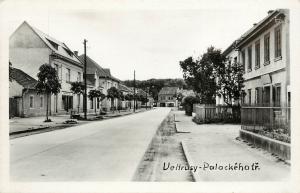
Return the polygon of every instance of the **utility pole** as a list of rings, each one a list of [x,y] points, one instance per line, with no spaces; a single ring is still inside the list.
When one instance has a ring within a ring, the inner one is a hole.
[[[84,119],[87,119],[87,86],[86,71],[87,67],[86,60],[86,44],[87,40],[85,38],[84,41],[84,102],[83,100],[84,104],[83,102],[84,114]]]
[[[136,89],[135,76],[135,69],[134,72],[134,109],[133,109],[135,113],[136,105]]]

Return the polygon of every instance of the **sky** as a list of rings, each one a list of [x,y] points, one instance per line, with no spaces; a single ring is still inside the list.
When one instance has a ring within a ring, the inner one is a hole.
[[[9,0],[1,3],[4,9],[6,30],[9,35],[25,20],[31,25],[50,35],[54,38],[65,43],[73,51],[78,50],[79,54],[83,54],[83,40],[87,38],[87,54],[94,60],[103,67],[110,68],[113,75],[122,80],[133,79],[133,71],[136,70],[136,78],[141,80],[153,78],[182,78],[182,72],[178,62],[190,56],[197,57],[204,53],[207,48],[212,45],[217,48],[224,50],[236,39],[267,15],[268,10],[278,8],[275,0],[271,6],[260,1],[246,1],[242,4],[234,0],[232,5],[220,0],[220,4],[207,3],[211,1],[182,1],[160,1],[163,2],[141,0],[129,1],[97,1],[90,0],[84,1],[62,1],[56,0],[52,1],[18,0],[20,1]]]

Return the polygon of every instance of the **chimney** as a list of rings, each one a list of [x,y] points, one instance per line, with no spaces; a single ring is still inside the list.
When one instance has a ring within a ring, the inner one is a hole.
[[[275,10],[270,10],[266,13],[270,14]]]
[[[74,51],[74,53],[77,57],[78,55],[78,51]]]
[[[258,23],[254,23],[253,26],[256,26],[257,24]]]

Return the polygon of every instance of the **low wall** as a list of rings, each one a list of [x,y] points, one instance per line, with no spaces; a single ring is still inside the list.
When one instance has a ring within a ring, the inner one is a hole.
[[[290,144],[288,143],[286,143],[276,140],[257,134],[248,131],[242,130],[240,130],[240,138],[249,142],[253,144],[254,146],[259,147],[261,148],[277,155],[281,158],[286,160],[290,160],[291,158],[291,153]]]

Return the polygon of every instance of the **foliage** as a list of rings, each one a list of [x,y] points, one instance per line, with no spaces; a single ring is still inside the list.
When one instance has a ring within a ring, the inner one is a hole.
[[[61,83],[60,85],[56,70],[51,65],[47,64],[44,64],[40,66],[39,71],[37,75],[38,79],[38,81],[35,87],[36,90],[38,94],[46,94],[47,98],[46,113],[46,120],[47,122],[51,121],[48,117],[48,109],[49,99],[49,95],[53,94],[57,94],[59,93],[61,88]]]
[[[187,89],[188,87],[184,80],[182,79],[150,79],[148,80],[136,80],[136,88],[139,88],[143,90],[147,90],[147,92],[149,88],[150,97],[151,96],[155,99],[153,100],[158,100],[158,94],[162,87],[167,86],[179,87],[182,88]],[[131,87],[135,86],[133,80],[127,80],[123,82],[126,86]]]
[[[194,96],[188,96],[184,98],[183,99],[183,105],[192,105],[200,102],[199,98]]]
[[[182,69],[184,79],[188,85],[192,86],[193,89],[198,95],[201,103],[211,104],[215,104],[215,98],[217,91],[219,88],[215,81],[217,76],[217,72],[220,72],[220,67],[221,69],[224,64],[225,59],[221,52],[222,51],[211,46],[207,50],[199,59],[195,60],[191,57],[189,57],[183,61],[180,61],[180,65]]]
[[[228,61],[227,65],[223,65],[221,69],[220,67],[218,70],[218,79],[217,83],[219,88],[218,93],[218,94],[223,96],[224,101],[227,105],[232,106],[232,100],[238,101],[243,93],[242,94],[242,89],[244,86],[243,81],[244,83],[243,72],[243,66],[239,63],[235,62],[231,65]]]
[[[39,71],[37,75],[38,79],[38,83],[36,84],[35,89],[37,90],[38,94],[57,94],[59,93],[61,88],[61,83],[60,85],[56,70],[51,65],[47,64],[44,64],[40,66]]]
[[[93,100],[93,98],[100,98],[100,100],[102,100],[106,97],[105,96],[100,90],[90,90],[88,94],[88,98],[91,100]]]
[[[83,83],[82,82],[78,82],[79,81],[75,82],[72,82],[71,84],[71,88],[70,90],[75,94],[83,94],[84,92],[85,87]]]
[[[125,100],[130,101],[134,100],[133,99],[133,94],[127,93],[129,94],[127,94],[124,96]]]
[[[113,100],[116,98],[119,98],[120,97],[120,93],[118,89],[116,87],[112,87],[108,89],[107,92],[107,98],[109,98]]]

